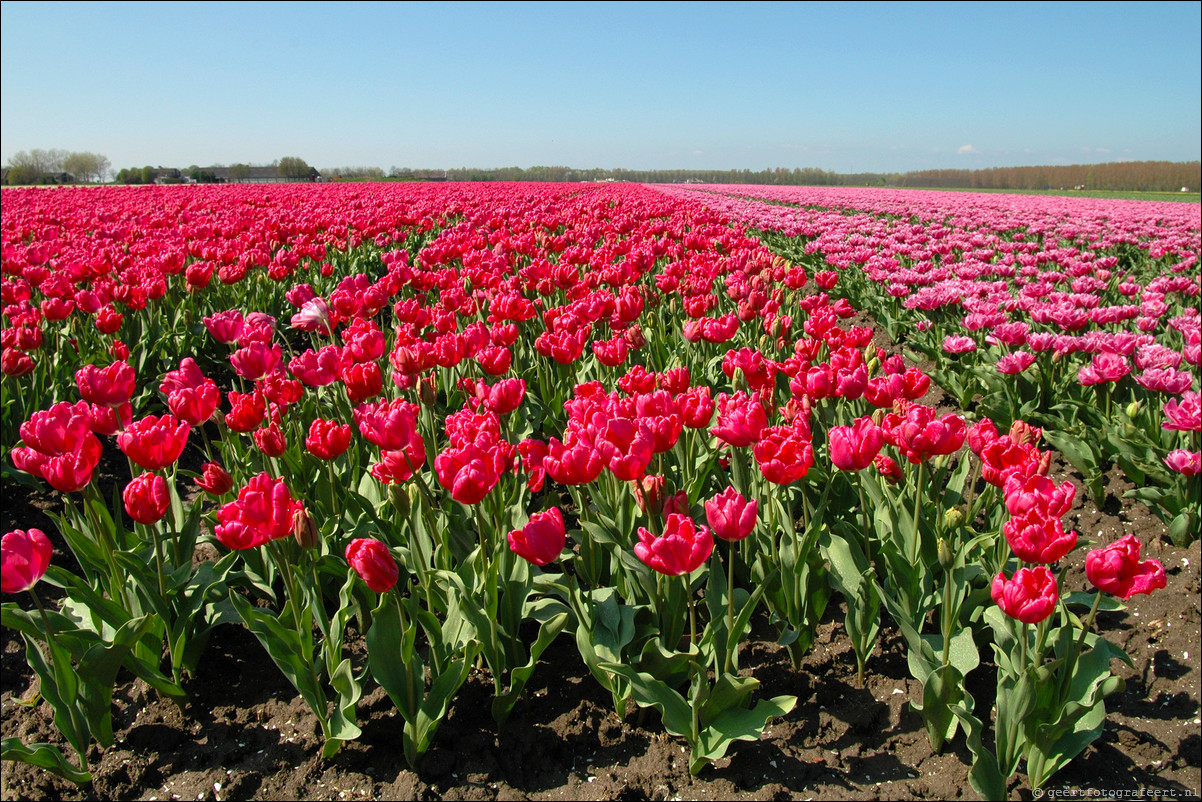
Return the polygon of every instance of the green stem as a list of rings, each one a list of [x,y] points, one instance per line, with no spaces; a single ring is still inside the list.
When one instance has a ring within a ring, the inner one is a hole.
[[[925,462],[919,462],[915,485],[915,490],[913,514],[913,539],[909,559],[910,565],[916,567],[918,562],[920,547],[920,522],[922,489],[924,474]]]
[[[737,666],[737,660],[738,640],[734,631],[734,598],[735,576],[735,557],[737,542],[733,541],[729,544],[728,559],[727,614],[728,638],[726,653],[724,657],[723,673],[729,673],[732,665]]]

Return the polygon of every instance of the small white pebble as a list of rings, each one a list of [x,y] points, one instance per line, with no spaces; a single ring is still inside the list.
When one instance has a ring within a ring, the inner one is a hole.
[[[213,785],[214,789],[216,792],[220,792],[222,787],[222,786],[220,782],[215,782]]]

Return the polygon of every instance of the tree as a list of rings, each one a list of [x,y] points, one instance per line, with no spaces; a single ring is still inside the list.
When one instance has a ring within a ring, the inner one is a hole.
[[[249,178],[251,174],[251,170],[250,166],[244,163],[236,163],[230,167],[230,179],[236,181],[243,181]]]
[[[157,175],[157,170],[148,165],[141,168],[140,178],[142,184],[153,184]]]
[[[310,167],[303,159],[296,157],[284,157],[278,161],[277,170],[279,175],[293,181],[300,181],[309,180],[311,177]]]
[[[77,181],[88,183],[99,182],[103,181],[112,165],[104,155],[88,152],[71,152],[62,162],[62,169],[75,177]]]
[[[29,184],[54,183],[57,174],[63,172],[63,162],[69,155],[66,151],[58,149],[33,149],[29,151],[19,151],[9,161],[10,171],[9,180],[10,184]]]

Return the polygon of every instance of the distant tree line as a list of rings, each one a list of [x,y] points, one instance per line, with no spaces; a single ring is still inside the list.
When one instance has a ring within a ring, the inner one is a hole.
[[[5,172],[5,183],[12,185],[55,184],[72,183],[99,183],[105,180],[112,166],[106,156],[89,152],[71,152],[60,149],[34,149],[29,151],[19,151],[11,157]]]
[[[975,170],[928,170],[904,173],[896,186],[989,189],[1060,189],[1083,188],[1092,190],[1179,191],[1184,187],[1196,192],[1202,184],[1202,166],[1201,162],[1134,161],[1097,164],[995,168]]]
[[[873,186],[1021,190],[1072,189],[1176,192],[1184,188],[1197,192],[1202,185],[1201,162],[1134,161],[1098,164],[926,170],[901,173],[840,173],[814,168],[775,168],[760,170],[673,170],[582,169],[559,166],[505,167],[484,169],[463,167],[437,171],[393,166],[387,173],[375,166],[344,166],[323,169],[320,174],[331,180],[364,181],[497,181],[690,183],[831,186]],[[116,183],[127,184],[242,181],[252,178],[263,180],[267,171],[288,181],[315,180],[320,173],[299,157],[284,157],[263,168],[242,163],[202,168],[194,164],[183,170],[150,166],[123,168],[113,176]],[[9,184],[81,183],[104,182],[111,171],[108,158],[94,153],[36,149],[19,152],[10,159],[4,180]]]
[[[976,170],[929,170],[900,173],[838,173],[815,168],[778,168],[761,170],[672,170],[578,169],[561,166],[508,167],[487,169],[477,168],[456,168],[443,171],[426,171],[393,167],[388,174],[391,179],[429,180],[436,176],[451,181],[622,181],[644,183],[692,183],[831,186],[873,186],[1025,190],[1084,188],[1094,190],[1157,191],[1175,192],[1185,188],[1196,192],[1202,184],[1202,170],[1199,162],[1144,161],[1081,165],[992,168]]]

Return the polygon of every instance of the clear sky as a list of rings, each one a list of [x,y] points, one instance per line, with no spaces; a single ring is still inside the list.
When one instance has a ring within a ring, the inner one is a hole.
[[[579,168],[721,168],[814,167],[842,172],[1145,160],[1199,160],[1202,147],[1202,3],[944,3],[263,3],[3,3],[0,24],[0,159],[34,147],[92,151],[106,155],[114,166],[266,163],[291,154],[315,166],[482,167],[561,165]]]

